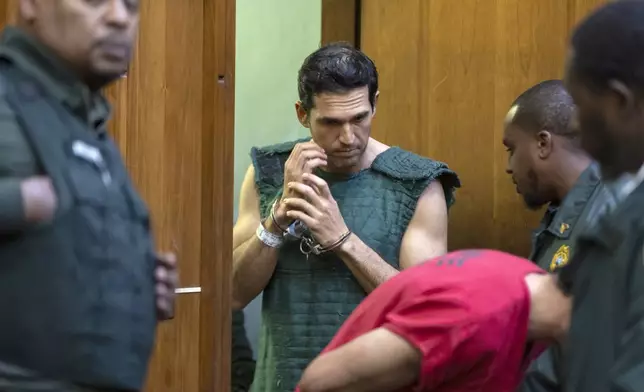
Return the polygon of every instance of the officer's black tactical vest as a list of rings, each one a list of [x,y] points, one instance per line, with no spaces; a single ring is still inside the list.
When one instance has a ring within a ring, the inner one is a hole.
[[[44,89],[21,71],[3,63],[0,69],[0,88],[5,88],[8,99],[46,174],[51,177],[59,198],[58,210],[52,223],[44,224],[14,235],[0,237],[0,360],[35,371],[45,377],[96,387],[132,390],[139,390],[143,383],[154,340],[156,321],[154,285],[154,257],[147,209],[132,186],[118,150],[108,136],[91,131],[58,102],[45,94]]]
[[[642,321],[644,317],[644,211],[644,184],[640,184],[625,200],[619,200],[619,192],[616,205],[606,214],[599,218],[597,224],[590,228],[580,236],[577,245],[578,251],[568,265],[561,270],[560,277],[562,284],[574,298],[571,324],[564,350],[563,385],[562,391],[569,392],[644,391],[644,378],[642,368],[644,361],[644,337]]]

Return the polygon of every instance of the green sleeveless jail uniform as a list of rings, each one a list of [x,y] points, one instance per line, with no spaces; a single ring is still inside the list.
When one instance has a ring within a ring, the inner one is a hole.
[[[263,294],[262,319],[257,366],[252,391],[257,392],[293,391],[304,369],[330,341],[341,325],[365,296],[365,292],[343,262],[332,252],[318,256],[312,255],[308,259],[300,252],[299,241],[287,242],[281,249],[275,271]],[[368,246],[395,268],[399,268],[399,255],[402,238],[413,215],[418,200],[425,188],[435,179],[439,179],[443,185],[448,206],[453,203],[453,191],[460,185],[457,175],[443,163],[424,158],[396,147],[392,147],[379,155],[368,169],[352,175],[340,175],[318,172],[325,179],[348,227]],[[264,148],[253,148],[251,153],[256,175],[256,186],[259,192],[261,217],[267,218],[274,200],[281,195],[285,162],[296,143],[306,141],[305,139]]]

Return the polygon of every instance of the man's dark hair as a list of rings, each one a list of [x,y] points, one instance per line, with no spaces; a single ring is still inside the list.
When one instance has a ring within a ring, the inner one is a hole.
[[[375,97],[378,90],[378,74],[374,62],[367,56],[347,43],[340,42],[326,45],[317,50],[306,58],[298,74],[298,88],[299,98],[305,110],[308,111],[314,107],[314,96],[323,93],[344,93],[357,88],[368,86],[369,100],[373,109],[375,102]]]
[[[553,134],[566,137],[572,140],[577,140],[578,132],[572,129],[570,125],[574,114],[575,106],[572,98],[566,90],[561,80],[546,80],[532,87],[520,95],[514,102],[512,106],[517,106],[517,110],[512,120],[513,123],[524,129],[535,133],[545,130]]]
[[[588,83],[590,88],[601,89],[607,87],[609,80],[619,80],[637,91],[644,92],[644,0],[621,0],[601,7],[579,25],[573,34],[571,42],[574,51],[573,70]]]

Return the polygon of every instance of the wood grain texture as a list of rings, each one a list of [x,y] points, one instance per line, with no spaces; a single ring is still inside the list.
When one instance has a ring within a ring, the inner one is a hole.
[[[0,29],[4,28],[5,25],[13,23],[16,21],[18,0],[0,0]]]
[[[179,295],[175,319],[160,325],[154,357],[150,368],[146,390],[157,392],[229,391],[230,385],[230,275],[233,183],[235,2],[231,0],[142,0],[141,5],[141,26],[136,55],[126,78],[107,89],[107,94],[115,109],[110,129],[121,150],[133,179],[151,209],[158,248],[177,251],[180,263],[181,287],[201,286],[202,293]]]
[[[450,213],[449,246],[453,249],[481,247],[499,249],[527,257],[531,246],[530,232],[538,223],[542,212],[528,212],[505,171],[508,156],[502,144],[503,120],[513,100],[524,90],[545,79],[560,78],[562,74],[568,35],[573,23],[603,0],[463,0],[456,2],[449,0],[363,0],[361,11],[361,47],[377,64],[380,74],[380,96],[373,135],[377,140],[446,162],[459,173],[464,187],[457,192],[457,201]]]
[[[357,18],[359,10],[358,6],[359,0],[322,0],[322,27],[321,38],[322,44],[327,44],[332,42],[343,41],[349,42],[354,45],[358,44],[357,29]]]
[[[0,4],[0,29],[4,28],[7,24],[9,21],[9,14],[11,10],[11,6],[9,2],[9,1],[6,0],[1,3]]]

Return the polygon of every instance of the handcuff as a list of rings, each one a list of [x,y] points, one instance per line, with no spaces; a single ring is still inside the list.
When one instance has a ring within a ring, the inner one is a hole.
[[[337,241],[330,245],[326,247],[324,247],[320,244],[310,237],[305,237],[303,236],[300,242],[300,251],[305,255],[308,260],[310,254],[318,255],[332,251],[342,245],[349,237],[353,233],[348,229]]]
[[[297,220],[292,223],[285,229],[278,224],[275,218],[275,212],[279,199],[276,199],[271,208],[271,219],[273,223],[283,233],[284,237],[291,237],[295,239],[300,239],[299,249],[304,256],[305,254],[307,261],[312,253],[317,256],[332,251],[342,245],[352,234],[351,230],[347,230],[337,241],[330,245],[325,247],[320,244],[309,234],[309,230],[303,222]]]

